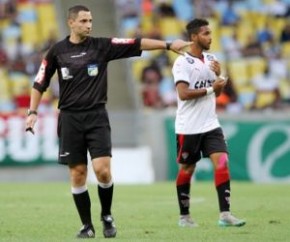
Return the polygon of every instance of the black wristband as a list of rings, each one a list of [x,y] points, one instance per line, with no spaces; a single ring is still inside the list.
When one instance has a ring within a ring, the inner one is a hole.
[[[166,50],[170,50],[170,49],[172,42],[168,41],[166,41]]]
[[[27,114],[28,116],[32,114],[37,115],[37,111],[28,109]]]

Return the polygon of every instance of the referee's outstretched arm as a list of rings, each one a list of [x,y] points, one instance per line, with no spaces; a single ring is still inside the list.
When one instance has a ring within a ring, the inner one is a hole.
[[[142,38],[141,41],[141,50],[149,50],[164,49],[171,50],[179,54],[183,54],[183,49],[191,45],[193,43],[179,39],[175,40],[171,42],[160,40],[150,39],[146,38]]]

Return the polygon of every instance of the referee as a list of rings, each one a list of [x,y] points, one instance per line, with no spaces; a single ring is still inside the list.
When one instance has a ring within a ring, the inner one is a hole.
[[[58,109],[60,110],[58,122],[59,152],[59,163],[67,165],[69,169],[72,196],[83,226],[77,234],[77,238],[95,238],[95,232],[91,216],[91,202],[86,183],[87,175],[87,152],[90,153],[93,168],[98,181],[98,192],[101,208],[100,218],[103,224],[103,233],[105,238],[115,237],[117,232],[111,212],[113,193],[113,181],[110,168],[111,152],[111,130],[108,115],[106,110],[107,94],[107,66],[109,61],[122,58],[140,56],[143,50],[167,49],[179,53],[185,47],[192,43],[181,40],[176,40],[171,43],[159,40],[145,39],[98,38],[90,37],[92,27],[92,16],[90,10],[85,6],[77,5],[68,9],[68,23],[70,30],[70,35],[50,48],[40,67],[32,88],[30,107],[26,121],[26,130],[34,132],[33,128],[37,120],[37,111],[42,95],[49,86],[51,78],[57,70],[59,81],[59,96]]]

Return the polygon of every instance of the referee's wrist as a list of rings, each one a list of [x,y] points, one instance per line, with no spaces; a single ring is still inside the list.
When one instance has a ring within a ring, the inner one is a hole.
[[[166,43],[166,50],[171,50],[171,47],[172,43],[173,42],[169,41],[164,42]]]
[[[28,109],[27,112],[27,116],[29,116],[33,114],[33,115],[37,115],[38,114],[36,110],[34,110]]]

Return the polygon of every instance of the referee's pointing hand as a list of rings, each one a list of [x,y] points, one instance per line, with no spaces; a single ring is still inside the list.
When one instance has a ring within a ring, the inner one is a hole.
[[[170,47],[170,51],[171,50],[176,53],[179,54],[183,55],[184,54],[184,50],[187,46],[188,47],[194,43],[192,42],[186,41],[179,39],[173,41]]]

